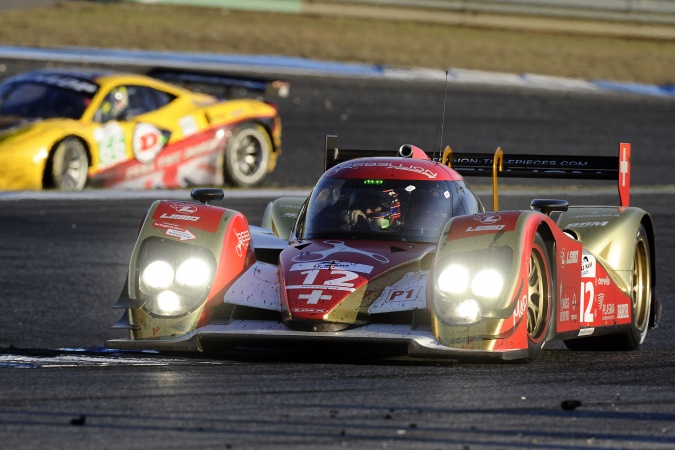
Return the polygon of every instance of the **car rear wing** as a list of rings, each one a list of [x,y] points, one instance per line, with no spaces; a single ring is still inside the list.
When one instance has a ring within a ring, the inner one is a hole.
[[[494,210],[498,210],[498,196],[497,181],[498,177],[517,178],[607,180],[617,180],[621,206],[627,207],[630,203],[630,162],[631,144],[620,142],[618,156],[603,156],[512,154],[506,154],[500,147],[493,153],[465,153],[455,152],[448,146],[444,151],[439,162],[452,168],[464,176],[492,177]],[[337,149],[337,136],[328,135],[325,142],[325,160],[324,169],[327,170],[340,163],[358,157],[386,156],[419,157],[414,153],[421,150],[409,145],[404,145],[398,151],[386,150],[369,150]]]
[[[262,94],[266,97],[273,97],[286,98],[289,94],[290,86],[288,82],[281,80],[235,76],[214,72],[196,71],[162,68],[154,68],[149,71],[148,76],[186,87],[192,90],[212,93],[217,90],[221,91],[216,96],[227,98],[233,97],[237,91],[253,92]]]
[[[500,147],[493,153],[463,153],[453,152],[449,146],[445,148],[440,162],[452,168],[464,176],[472,176],[493,177],[493,195],[497,206],[497,177],[516,178],[607,180],[617,181],[620,201],[621,206],[627,207],[630,203],[630,159],[631,147],[630,143],[619,143],[618,156],[553,155],[523,154],[506,154]]]

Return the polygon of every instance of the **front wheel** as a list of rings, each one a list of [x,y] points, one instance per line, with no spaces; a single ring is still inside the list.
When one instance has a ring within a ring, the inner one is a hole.
[[[529,264],[527,310],[528,350],[528,360],[532,361],[538,357],[544,347],[549,329],[551,306],[551,275],[548,252],[542,237],[537,233],[532,248]]]
[[[68,137],[59,142],[53,152],[50,158],[45,176],[46,187],[52,187],[64,191],[75,191],[82,190],[86,184],[88,173],[88,158],[86,150],[83,143],[78,139],[74,137]]]
[[[263,126],[249,123],[239,127],[234,131],[225,151],[224,160],[224,174],[226,184],[238,187],[251,187],[261,183],[268,170],[272,148],[272,143],[269,135]]]

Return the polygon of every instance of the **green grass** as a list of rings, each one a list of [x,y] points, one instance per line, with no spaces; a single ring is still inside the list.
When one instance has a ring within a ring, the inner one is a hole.
[[[461,68],[516,73],[531,73],[587,79],[607,79],[632,82],[666,84],[675,80],[675,41],[664,39],[636,39],[460,26],[324,16],[234,11],[210,8],[122,3],[103,3],[79,1],[62,1],[55,6],[18,10],[0,11],[0,45],[16,45],[46,47],[73,46],[296,56],[322,60],[384,64],[398,67]]]

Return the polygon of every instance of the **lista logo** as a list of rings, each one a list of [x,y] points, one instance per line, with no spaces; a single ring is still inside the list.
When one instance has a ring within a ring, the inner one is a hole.
[[[466,232],[485,231],[499,231],[505,228],[505,225],[480,225],[482,226],[470,227],[466,228]]]
[[[170,206],[179,213],[184,214],[192,214],[196,212],[197,211],[197,207],[191,205],[177,204],[171,204]]]
[[[486,216],[479,216],[474,219],[478,221],[482,224],[484,224],[488,225],[497,223],[501,221],[501,216],[499,215],[490,215]]]
[[[495,225],[502,220],[501,215],[482,215],[474,218],[477,221],[483,225],[472,227],[471,226],[466,229],[466,232],[485,231],[499,231],[505,228],[505,225]]]

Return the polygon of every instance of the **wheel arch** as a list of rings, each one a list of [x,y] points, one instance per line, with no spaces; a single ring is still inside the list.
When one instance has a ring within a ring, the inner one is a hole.
[[[549,299],[549,314],[546,341],[550,341],[555,338],[556,332],[556,327],[554,321],[555,313],[558,309],[557,298],[555,288],[558,284],[558,280],[556,252],[557,242],[550,224],[546,220],[541,220],[536,229],[536,231],[542,238],[546,247],[548,261],[550,274]]]
[[[263,127],[267,133],[269,137],[272,144],[272,153],[276,154],[280,152],[281,148],[281,145],[275,137],[274,133],[276,128],[280,126],[280,124],[275,117],[269,117],[267,118],[256,118],[248,122],[250,123],[254,123],[259,125]]]
[[[655,231],[653,221],[649,214],[644,214],[640,222],[647,234],[649,245],[649,255],[651,290],[652,293],[650,309],[650,314],[648,326],[650,328],[657,328],[660,316],[660,305],[656,300],[655,296],[656,282],[656,272],[655,238]]]

